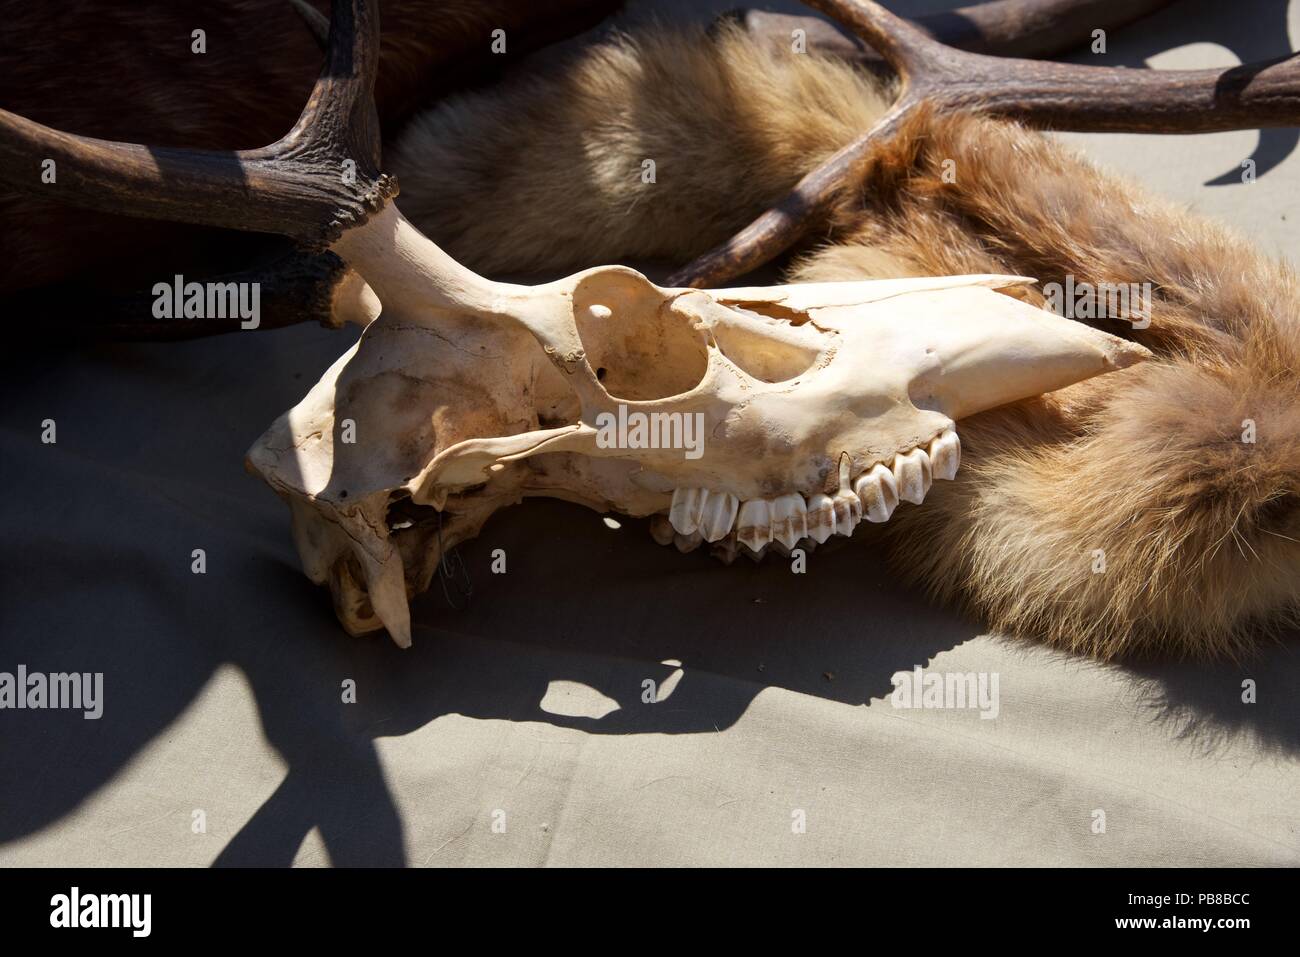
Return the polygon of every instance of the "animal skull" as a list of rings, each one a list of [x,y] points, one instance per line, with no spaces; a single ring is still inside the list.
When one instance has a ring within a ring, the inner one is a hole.
[[[445,551],[476,535],[493,512],[531,496],[550,496],[636,517],[655,516],[655,537],[687,550],[709,541],[726,557],[851,533],[860,520],[886,522],[900,500],[921,504],[933,478],[953,479],[960,457],[955,419],[1131,364],[1147,354],[1141,347],[1045,312],[995,291],[1031,281],[1008,276],[967,276],[703,291],[659,288],[628,267],[601,267],[535,288],[491,283],[464,270],[447,280],[448,261],[440,261],[441,284],[455,288],[455,308],[417,297],[396,278],[368,275],[386,308],[298,405],[279,418],[249,452],[247,464],[291,504],[295,541],[309,578],[331,586],[339,619],[352,635],[385,628],[401,647],[410,643],[408,598],[426,589]],[[390,207],[393,234],[403,236],[405,221]]]

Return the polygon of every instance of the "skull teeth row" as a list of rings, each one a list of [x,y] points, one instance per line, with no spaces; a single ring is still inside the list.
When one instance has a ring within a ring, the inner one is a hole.
[[[862,519],[876,523],[887,522],[901,500],[921,505],[934,479],[952,480],[956,475],[960,460],[960,443],[954,430],[947,430],[929,443],[928,450],[918,447],[896,455],[890,468],[879,463],[852,480],[842,473],[840,488],[834,496],[819,492],[806,499],[796,492],[769,499],[756,499],[742,503],[731,493],[681,487],[674,492],[666,525],[651,526],[656,538],[663,544],[674,542],[685,552],[704,542],[720,542],[734,531],[736,540],[757,554],[773,541],[789,549],[807,537],[820,545],[833,535],[849,536]]]

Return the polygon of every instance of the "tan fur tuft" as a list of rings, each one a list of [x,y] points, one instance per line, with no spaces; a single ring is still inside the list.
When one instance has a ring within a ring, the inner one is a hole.
[[[888,103],[874,83],[832,60],[770,52],[732,25],[711,35],[702,30],[652,31],[638,37],[622,36],[580,52],[564,69],[544,77],[520,77],[498,89],[450,98],[411,123],[385,158],[401,183],[403,212],[456,258],[482,272],[570,268],[627,258],[682,260],[703,251],[743,225],[881,113]],[[654,161],[655,183],[643,183],[643,161]]]

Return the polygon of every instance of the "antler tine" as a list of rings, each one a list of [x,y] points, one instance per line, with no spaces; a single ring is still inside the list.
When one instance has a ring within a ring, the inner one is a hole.
[[[872,47],[906,82],[928,59],[934,45],[942,46],[918,27],[871,1],[843,5],[833,0],[807,0],[807,5],[819,10],[839,21]]]
[[[332,160],[366,158],[370,167],[366,172],[377,177],[381,153],[381,142],[373,92],[378,66],[380,31],[373,0],[354,0],[350,3],[335,0],[330,20],[325,63],[306,105],[293,129],[269,149],[283,155],[293,155],[297,149],[325,146]],[[321,17],[311,18],[300,7],[299,12],[309,27],[320,23]]]
[[[214,151],[154,147],[101,140],[62,132],[0,110],[0,180],[13,189],[109,212],[284,235],[315,249],[330,245],[346,229],[362,223],[396,193],[396,180],[378,173],[379,135],[372,95],[377,56],[378,26],[375,0],[335,0],[326,64],[296,125],[278,142],[254,150]],[[54,161],[55,181],[42,183],[43,164]],[[344,174],[347,159],[355,163],[355,176]]]
[[[1147,70],[1067,64],[995,56],[958,50],[930,37],[924,30],[890,13],[873,0],[808,0],[808,4],[834,17],[874,46],[879,35],[889,35],[891,47],[881,55],[899,70],[904,84],[898,105],[907,107],[923,99],[936,106],[1010,116],[1041,126],[1082,131],[1186,133],[1233,129],[1244,125],[1290,125],[1300,119],[1300,55],[1226,70]]]
[[[991,0],[983,3],[911,18],[912,22],[933,39],[955,48],[993,55],[1041,58],[1066,53],[1088,41],[1096,28],[1117,29],[1170,4],[1176,0]],[[724,14],[718,20],[742,23],[748,35],[765,40],[775,47],[787,48],[794,28],[803,29],[810,51],[833,56],[872,70],[887,68],[884,59],[875,49],[834,29],[821,18],[741,8]]]
[[[1174,0],[990,0],[948,12],[919,16],[914,21],[931,37],[956,48],[1002,56],[1045,57],[1067,52],[1085,42],[1096,28],[1119,28],[1170,4]]]
[[[948,112],[969,111],[1014,118],[1038,127],[1082,131],[1186,133],[1300,124],[1300,55],[1221,71],[1212,69],[1167,71],[1087,66],[991,56],[958,50],[935,40],[871,0],[808,0],[808,4],[835,18],[878,49],[902,77],[899,98],[874,127],[804,177],[786,197],[726,243],[693,261],[668,280],[676,286],[718,285],[761,266],[800,240],[824,213],[880,141],[895,133],[906,117],[922,106]]]
[[[307,26],[323,51],[328,51],[329,45],[330,18],[321,13],[306,0],[288,0],[303,21]]]

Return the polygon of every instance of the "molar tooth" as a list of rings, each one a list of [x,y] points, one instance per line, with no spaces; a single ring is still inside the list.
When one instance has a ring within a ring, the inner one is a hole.
[[[725,537],[732,529],[739,507],[739,501],[736,496],[723,492],[709,492],[704,504],[699,525],[705,541],[716,542]]]
[[[847,537],[852,535],[855,528],[862,521],[862,502],[858,495],[851,490],[842,488],[833,499],[835,534],[842,535]]]
[[[837,520],[833,499],[824,493],[818,492],[809,497],[807,505],[807,526],[808,536],[817,543],[823,543],[837,530]]]
[[[864,518],[869,522],[880,523],[888,521],[899,501],[898,487],[893,473],[882,464],[878,463],[870,471],[858,477],[854,484],[854,490],[860,500]]]
[[[772,503],[772,539],[779,541],[788,549],[795,547],[799,540],[807,536],[807,507],[802,495],[796,492],[777,497]]]
[[[703,543],[703,536],[697,531],[688,535],[676,534],[673,540],[675,547],[682,553],[688,553],[698,548]]]
[[[657,514],[650,518],[649,530],[652,537],[658,544],[666,546],[672,544],[675,532],[667,515]]]
[[[934,479],[951,480],[955,478],[960,462],[961,451],[959,438],[955,430],[950,429],[945,431],[931,442],[929,448],[929,456]]]
[[[918,447],[906,453],[896,454],[893,465],[893,473],[897,484],[899,499],[921,505],[932,484],[931,464],[928,455]]]
[[[772,539],[771,521],[771,503],[764,499],[756,499],[745,502],[740,506],[736,523],[738,540],[753,552],[758,554]]]
[[[708,496],[708,490],[699,488],[679,488],[674,491],[669,516],[672,526],[678,533],[688,536],[696,532],[699,527],[704,506]]]

